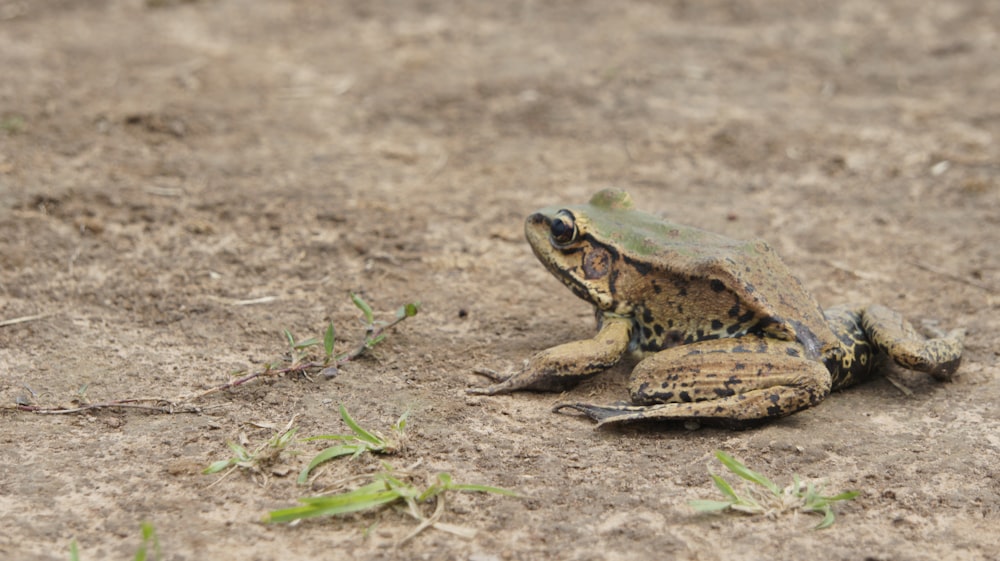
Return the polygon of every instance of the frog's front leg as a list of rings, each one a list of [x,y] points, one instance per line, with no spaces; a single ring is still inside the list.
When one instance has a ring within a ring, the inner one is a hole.
[[[560,345],[534,355],[527,363],[523,369],[495,384],[482,388],[472,388],[466,391],[473,394],[493,395],[512,392],[518,390],[531,390],[554,391],[563,389],[615,365],[621,358],[627,349],[631,340],[633,321],[629,318],[618,316],[604,316],[600,332],[593,338]]]
[[[555,411],[568,408],[582,412],[601,425],[626,421],[651,419],[674,420],[702,420],[737,424],[783,416],[819,403],[829,394],[831,382],[829,371],[820,363],[803,357],[803,348],[798,343],[754,336],[704,341],[666,349],[640,362],[633,371],[629,387],[633,405],[615,405],[603,406],[581,403],[563,403],[555,406]]]

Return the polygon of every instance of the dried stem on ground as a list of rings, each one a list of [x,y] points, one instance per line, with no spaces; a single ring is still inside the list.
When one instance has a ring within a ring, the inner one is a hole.
[[[409,317],[415,316],[420,304],[411,303],[400,308],[393,320],[387,323],[376,322],[370,307],[359,296],[352,294],[352,299],[357,307],[363,312],[366,322],[364,334],[360,342],[349,351],[337,355],[333,354],[333,331],[332,323],[323,342],[326,354],[323,359],[300,362],[299,350],[319,344],[318,340],[298,343],[286,332],[292,347],[292,365],[275,369],[269,364],[262,370],[246,375],[195,394],[168,398],[153,397],[116,399],[95,403],[88,403],[75,407],[46,407],[19,402],[12,406],[3,406],[2,409],[52,415],[63,414],[75,414],[91,411],[115,408],[124,409],[139,409],[160,414],[191,413],[202,413],[204,408],[193,404],[209,395],[239,387],[259,378],[296,374],[309,378],[310,374],[318,372],[329,378],[335,376],[339,367],[360,357],[382,340],[387,332]],[[26,321],[43,317],[19,318]]]

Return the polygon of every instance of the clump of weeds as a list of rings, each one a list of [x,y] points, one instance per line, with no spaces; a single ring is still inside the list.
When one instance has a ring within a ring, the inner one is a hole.
[[[404,413],[391,428],[390,437],[386,437],[377,431],[372,431],[362,428],[349,414],[344,406],[340,404],[339,411],[342,419],[354,434],[347,435],[322,435],[301,439],[305,441],[330,440],[341,442],[339,444],[326,448],[311,460],[309,464],[301,471],[298,480],[300,484],[307,483],[310,473],[318,466],[337,457],[348,456],[355,458],[366,452],[381,454],[394,454],[402,448],[405,440],[405,431],[408,413]]]
[[[441,472],[431,477],[426,472],[418,474],[419,461],[405,469],[397,469],[384,461],[379,472],[353,476],[332,486],[332,493],[300,498],[301,505],[269,512],[264,521],[274,523],[296,523],[306,519],[334,516],[375,509],[390,505],[398,505],[407,514],[418,521],[418,525],[398,543],[404,543],[424,530],[431,527],[465,537],[475,536],[475,530],[440,521],[446,510],[446,494],[450,492],[476,492],[518,496],[513,491],[486,485],[455,483],[449,474]],[[241,468],[255,477],[268,477],[264,469],[293,443],[307,441],[330,440],[338,442],[315,455],[300,473],[298,483],[307,483],[316,467],[335,458],[347,457],[354,458],[367,453],[386,455],[394,454],[403,448],[408,415],[404,413],[392,426],[388,437],[375,430],[363,428],[341,404],[339,408],[342,419],[353,434],[324,435],[301,439],[294,439],[295,430],[291,423],[266,443],[249,452],[244,445],[228,443],[235,454],[230,458],[213,462],[203,473],[217,473],[227,469],[226,475]],[[342,490],[360,481],[368,482],[347,491]],[[420,479],[429,480],[426,485],[418,485]],[[429,505],[434,509],[428,514]]]
[[[213,485],[217,483],[236,470],[242,470],[248,473],[262,485],[266,485],[272,469],[289,447],[296,442],[295,437],[297,430],[293,426],[295,419],[294,416],[287,426],[268,440],[253,449],[248,449],[248,440],[245,435],[240,434],[240,442],[226,442],[233,454],[230,458],[216,461],[203,470],[203,474],[212,474],[226,471]]]
[[[434,528],[466,538],[473,538],[477,532],[473,529],[442,522],[441,518],[446,510],[446,492],[473,492],[490,493],[517,497],[516,492],[492,486],[454,483],[449,473],[437,473],[426,486],[420,486],[412,481],[419,478],[414,471],[416,464],[405,470],[397,470],[387,463],[383,463],[383,469],[371,476],[370,482],[352,490],[333,494],[299,498],[301,505],[272,511],[265,517],[265,521],[273,523],[286,522],[296,523],[305,519],[340,515],[379,508],[384,506],[396,504],[400,505],[405,513],[417,520],[419,524],[396,545],[401,545],[428,528]],[[434,504],[433,511],[427,515],[425,505]]]
[[[854,499],[859,493],[855,491],[847,491],[831,496],[823,495],[822,486],[812,483],[805,483],[794,475],[792,484],[782,488],[763,475],[753,471],[731,456],[721,451],[716,451],[715,456],[730,472],[754,486],[744,484],[740,493],[723,477],[709,470],[710,475],[714,483],[724,496],[724,500],[694,500],[689,502],[690,506],[699,512],[715,512],[728,510],[751,514],[760,514],[774,517],[780,513],[790,511],[800,511],[823,516],[816,529],[828,528],[836,521],[832,506],[836,502]]]

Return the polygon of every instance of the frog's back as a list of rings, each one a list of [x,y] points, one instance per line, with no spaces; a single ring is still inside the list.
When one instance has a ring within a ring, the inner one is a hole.
[[[626,214],[612,211],[591,213],[590,219],[601,223],[596,230],[608,233],[612,245],[621,248],[620,289],[626,299],[641,303],[636,311],[639,322],[647,333],[640,335],[648,350],[720,337],[736,337],[755,332],[802,343],[809,358],[820,358],[823,349],[836,340],[816,302],[768,244],[761,240],[737,240],[699,229],[675,224],[650,215],[633,211]]]

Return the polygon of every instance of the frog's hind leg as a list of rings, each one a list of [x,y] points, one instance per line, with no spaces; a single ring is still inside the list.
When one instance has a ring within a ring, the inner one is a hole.
[[[861,309],[861,324],[870,341],[899,365],[905,368],[928,373],[938,380],[948,381],[960,365],[965,332],[962,328],[954,330],[940,337],[928,339],[919,334],[900,314],[886,307],[874,305]]]
[[[740,425],[783,416],[817,404],[829,394],[831,383],[830,374],[823,364],[803,357],[803,348],[798,343],[750,336],[737,339],[729,338],[705,341],[666,349],[641,361],[633,370],[630,387],[633,404],[601,406],[583,403],[564,403],[556,405],[555,410],[573,409],[583,413],[601,425],[626,421],[655,419],[680,421],[689,420],[707,421],[719,424]]]

